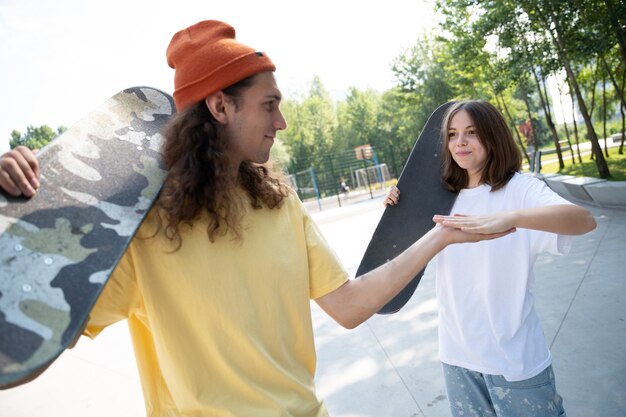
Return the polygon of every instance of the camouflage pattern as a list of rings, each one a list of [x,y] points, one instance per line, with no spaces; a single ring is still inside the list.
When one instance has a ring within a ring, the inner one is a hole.
[[[164,139],[160,131],[175,109],[172,98],[161,91],[146,87],[135,87],[118,93],[57,138],[37,154],[40,165],[41,187],[33,199],[15,198],[0,193],[0,387],[14,385],[45,367],[60,355],[83,328],[89,313],[107,280],[157,196],[165,176],[160,150]]]

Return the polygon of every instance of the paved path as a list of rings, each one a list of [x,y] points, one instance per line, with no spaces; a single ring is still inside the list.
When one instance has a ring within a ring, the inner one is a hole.
[[[626,210],[590,207],[599,225],[593,233],[575,239],[571,254],[565,257],[541,256],[537,262],[535,291],[539,311],[553,354],[558,389],[563,394],[568,417],[625,417],[626,410]],[[437,353],[437,315],[432,266],[429,266],[415,295],[399,313],[388,316],[376,316],[355,330],[348,331],[335,324],[312,302],[318,359],[317,386],[333,417],[449,417]],[[130,417],[146,415],[130,342],[125,324],[121,323],[108,329],[94,341],[83,338],[76,348],[67,352],[40,378],[21,387],[0,392],[0,417]],[[347,267],[354,273],[383,210],[380,196],[373,199],[357,200],[340,208],[312,212],[320,227]]]

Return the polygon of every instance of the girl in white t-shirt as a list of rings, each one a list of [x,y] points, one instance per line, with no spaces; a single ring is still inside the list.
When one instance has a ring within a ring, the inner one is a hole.
[[[589,211],[562,198],[547,187],[543,181],[527,174],[520,174],[521,154],[502,115],[494,106],[484,101],[464,101],[453,104],[447,111],[442,124],[443,154],[442,179],[447,188],[459,194],[449,216],[434,216],[437,223],[475,233],[491,233],[515,229],[512,233],[500,239],[470,245],[460,244],[450,245],[437,256],[437,291],[439,314],[439,349],[452,416],[477,416],[518,417],[565,416],[561,398],[556,391],[550,353],[534,305],[534,297],[530,290],[533,279],[533,264],[538,254],[545,251],[562,255],[569,251],[572,236],[587,233],[595,228],[596,223]],[[394,205],[398,203],[400,191],[394,186],[386,197],[385,204]]]

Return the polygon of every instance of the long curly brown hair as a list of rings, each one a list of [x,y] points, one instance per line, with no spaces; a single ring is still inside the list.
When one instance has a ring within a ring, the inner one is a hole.
[[[239,178],[233,178],[231,174],[230,163],[227,157],[228,140],[220,132],[220,126],[208,109],[204,100],[174,115],[165,128],[164,160],[168,173],[162,190],[156,205],[158,212],[156,234],[163,230],[166,237],[174,243],[176,252],[182,246],[181,225],[190,225],[205,211],[208,215],[207,235],[210,242],[230,231],[236,240],[242,239],[242,220],[246,203],[256,209],[266,206],[271,209],[280,207],[289,190],[280,172],[273,170],[269,164],[261,165],[246,161],[239,166]],[[244,90],[252,84],[253,77],[249,77],[222,91],[238,104]],[[241,185],[249,198],[245,201],[232,190]]]

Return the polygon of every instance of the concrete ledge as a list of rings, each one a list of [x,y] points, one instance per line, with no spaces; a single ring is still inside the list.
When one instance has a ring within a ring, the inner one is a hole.
[[[571,195],[575,198],[579,200],[590,202],[594,201],[591,195],[586,191],[586,187],[595,184],[607,182],[606,180],[602,179],[583,177],[577,177],[572,179],[567,179],[562,181],[564,185]]]
[[[585,189],[592,198],[594,202],[598,202],[601,206],[626,208],[626,182],[613,182],[605,181],[605,182],[586,185]]]
[[[537,176],[543,179],[550,188],[563,197],[568,199],[572,197],[568,189],[562,181],[574,179],[577,177],[569,175],[551,174],[542,175],[542,174]]]
[[[626,182],[611,182],[603,179],[555,174],[547,174],[537,176],[545,181],[549,187],[563,197],[569,200],[578,201],[591,204],[602,207],[621,208],[626,208]]]

